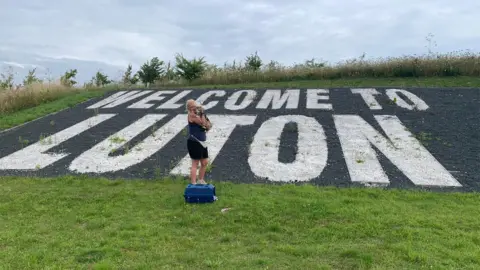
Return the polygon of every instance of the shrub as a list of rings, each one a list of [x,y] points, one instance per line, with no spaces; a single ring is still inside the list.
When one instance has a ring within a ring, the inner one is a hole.
[[[159,60],[159,58],[158,57],[154,57],[149,61],[148,61],[142,65],[140,69],[137,73],[140,80],[146,87],[153,83],[157,80],[159,80],[164,73],[164,68],[162,67],[164,63],[163,61]]]
[[[190,82],[197,79],[201,78],[205,70],[206,66],[206,62],[204,61],[204,57],[198,58],[200,59],[195,58],[191,60],[188,60],[181,55],[182,54],[177,54],[175,58],[176,58],[176,74],[187,81]]]

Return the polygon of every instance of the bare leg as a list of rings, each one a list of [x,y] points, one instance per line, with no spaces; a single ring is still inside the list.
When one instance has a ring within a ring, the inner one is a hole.
[[[201,159],[200,162],[201,162],[201,166],[199,172],[199,180],[201,184],[205,184],[204,177],[205,176],[206,168],[208,164],[208,159]]]
[[[192,160],[192,163],[190,173],[191,182],[192,184],[196,184],[196,178],[197,172],[198,160]]]

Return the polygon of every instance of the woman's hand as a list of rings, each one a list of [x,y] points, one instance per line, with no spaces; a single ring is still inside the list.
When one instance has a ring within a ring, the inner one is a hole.
[[[205,114],[202,115],[202,120],[204,124],[203,125],[207,131],[211,129],[212,125],[208,118],[207,118]]]

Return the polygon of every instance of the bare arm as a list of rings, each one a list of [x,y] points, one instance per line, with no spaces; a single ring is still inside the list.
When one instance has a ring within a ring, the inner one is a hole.
[[[188,115],[188,121],[191,122],[204,126],[206,121],[204,121],[205,119],[203,116],[202,118],[197,115],[193,112],[189,112]]]
[[[205,115],[206,114],[202,115],[202,120],[204,121],[204,125],[207,130],[207,131],[211,129],[212,125],[210,121],[209,122],[209,118],[208,120]]]

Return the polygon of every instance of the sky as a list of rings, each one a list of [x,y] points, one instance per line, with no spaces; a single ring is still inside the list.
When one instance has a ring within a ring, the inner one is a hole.
[[[473,27],[480,24],[480,0],[453,1],[449,0],[338,0],[299,0],[295,1],[279,0],[174,0],[84,0],[80,1],[50,0],[0,0],[0,64],[2,72],[10,65],[18,77],[24,76],[30,69],[36,66],[38,77],[58,77],[68,69],[78,68],[77,80],[87,81],[99,70],[118,80],[129,63],[136,69],[143,63],[155,56],[165,61],[173,61],[175,53],[181,53],[188,58],[204,56],[207,62],[222,65],[226,62],[241,61],[256,51],[265,62],[272,60],[285,64],[300,63],[313,58],[333,63],[365,54],[367,58],[398,56],[406,54],[425,54],[428,49],[427,35],[433,34],[432,50],[439,52],[448,52],[460,50],[480,51],[480,28]]]

